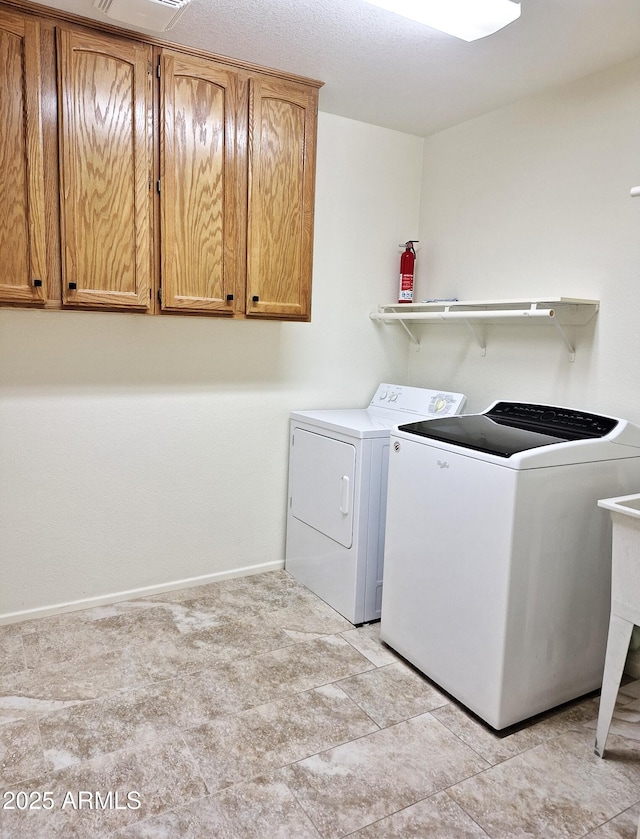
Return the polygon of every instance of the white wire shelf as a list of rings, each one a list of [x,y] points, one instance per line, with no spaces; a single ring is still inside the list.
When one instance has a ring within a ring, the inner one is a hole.
[[[493,324],[511,321],[531,322],[544,321],[551,323],[567,348],[571,361],[575,361],[575,349],[563,326],[570,325],[586,325],[599,311],[599,301],[590,299],[557,297],[504,300],[483,300],[479,301],[447,300],[407,304],[384,304],[370,314],[372,320],[387,323],[398,322],[405,330],[413,343],[419,347],[420,342],[411,327],[416,324],[451,323],[462,323],[471,331],[479,345],[483,356],[486,355],[486,344],[473,325],[479,322]]]

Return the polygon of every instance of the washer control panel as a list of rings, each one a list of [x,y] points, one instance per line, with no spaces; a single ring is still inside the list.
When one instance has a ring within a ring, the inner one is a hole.
[[[486,415],[505,425],[564,436],[568,439],[595,438],[607,436],[618,424],[618,420],[578,410],[537,404],[509,402],[497,402],[487,411]]]

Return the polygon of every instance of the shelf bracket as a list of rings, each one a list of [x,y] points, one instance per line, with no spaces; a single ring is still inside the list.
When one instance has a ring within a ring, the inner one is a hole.
[[[472,325],[468,319],[465,319],[464,322],[475,338],[480,348],[482,357],[486,357],[486,345],[475,328]]]
[[[420,341],[416,338],[414,334],[403,320],[398,320],[400,324],[409,336],[412,343],[415,347],[417,352],[420,348]]]
[[[569,353],[569,358],[570,362],[575,362],[575,348],[569,340],[567,334],[558,320],[556,311],[553,309],[549,309],[549,314],[551,321],[556,329],[564,344]],[[530,311],[532,315],[538,311],[538,307],[537,303],[532,303]]]
[[[569,340],[567,335],[561,324],[558,322],[557,317],[553,316],[551,320],[559,334],[565,346],[569,353],[569,358],[570,362],[575,362],[575,348]]]
[[[397,317],[385,319],[385,314],[380,307],[378,311],[370,314],[370,318],[375,321],[381,321],[388,324],[393,320],[398,322],[409,336],[410,340],[416,351],[420,351],[420,342],[404,320],[400,318],[396,312],[391,313]]]

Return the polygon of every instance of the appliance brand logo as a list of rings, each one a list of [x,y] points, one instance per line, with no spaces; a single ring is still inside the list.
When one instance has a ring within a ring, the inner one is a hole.
[[[436,462],[440,469],[447,469],[449,468],[449,464],[447,461],[437,460]]]

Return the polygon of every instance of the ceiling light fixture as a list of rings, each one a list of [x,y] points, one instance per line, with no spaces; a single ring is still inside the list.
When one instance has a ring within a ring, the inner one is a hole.
[[[94,6],[108,16],[122,22],[154,31],[163,31],[172,27],[177,21],[191,0],[94,0]]]
[[[520,3],[512,0],[367,0],[365,1],[466,41],[472,41],[492,34],[520,17]]]

